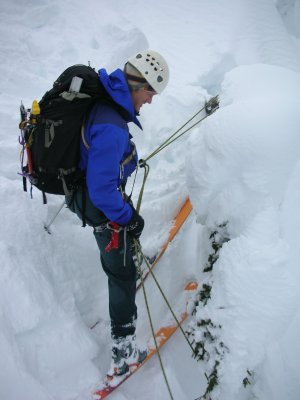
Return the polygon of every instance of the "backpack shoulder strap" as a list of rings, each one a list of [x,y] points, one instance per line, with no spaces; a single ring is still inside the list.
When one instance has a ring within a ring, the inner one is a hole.
[[[85,129],[85,124],[83,124],[81,128],[81,135],[82,141],[87,151],[88,150],[89,150],[90,147],[86,140],[84,133]]]
[[[131,141],[130,140],[131,146],[131,153],[122,161],[120,165],[121,165],[122,168],[127,164],[135,157],[136,153],[136,149],[135,144]]]

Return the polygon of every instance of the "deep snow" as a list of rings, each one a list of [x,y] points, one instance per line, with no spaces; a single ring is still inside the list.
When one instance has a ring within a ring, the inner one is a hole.
[[[94,67],[104,67],[111,71],[137,51],[149,47],[161,52],[169,62],[171,74],[169,87],[149,106],[144,106],[140,118],[145,131],[131,129],[141,157],[145,157],[201,107],[204,101],[213,95],[220,94],[220,109],[198,127],[150,161],[150,172],[141,210],[147,224],[141,241],[147,254],[154,254],[167,236],[173,218],[186,196],[190,196],[195,209],[154,271],[173,307],[179,312],[186,302],[181,289],[186,281],[195,278],[212,286],[211,297],[205,306],[199,305],[189,327],[196,327],[195,338],[201,341],[203,330],[195,325],[206,318],[213,321],[218,343],[223,342],[227,349],[222,358],[214,351],[214,342],[207,345],[212,357],[204,362],[195,362],[180,332],[167,344],[161,353],[175,399],[194,399],[205,392],[207,384],[204,373],[209,374],[216,360],[220,360],[218,386],[212,394],[213,400],[276,399],[298,400],[300,393],[298,375],[300,351],[298,335],[300,329],[299,292],[297,286],[299,281],[300,169],[299,111],[300,67],[300,0],[231,0],[230,5],[224,0],[188,0],[184,6],[177,0],[147,2],[90,0],[83,6],[81,1],[6,0],[0,5],[1,33],[0,73],[1,157],[0,240],[2,268],[0,274],[0,398],[8,400],[25,399],[54,400],[89,399],[109,367],[110,349],[106,279],[99,263],[99,255],[91,230],[81,228],[79,221],[65,208],[53,224],[51,236],[44,233],[43,224],[53,216],[62,201],[61,196],[49,196],[49,204],[44,206],[38,191],[34,190],[32,200],[23,190],[19,175],[18,110],[21,99],[29,108],[34,97],[39,99],[63,69],[70,64],[91,62]],[[157,360],[152,360],[110,397],[114,399],[167,399],[168,395]],[[225,222],[230,241],[224,243],[212,272],[202,272],[210,252],[209,234]],[[152,280],[148,278],[146,286],[155,326],[172,320]],[[139,309],[138,340],[144,343],[151,335],[141,292],[137,299]],[[136,201],[143,174],[139,172],[134,194]],[[249,370],[251,384],[244,388],[242,382]],[[94,331],[88,328],[101,319]]]

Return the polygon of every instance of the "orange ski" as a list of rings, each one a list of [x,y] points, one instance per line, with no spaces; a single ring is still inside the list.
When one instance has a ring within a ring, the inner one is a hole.
[[[123,376],[117,377],[115,378],[117,379],[113,387],[107,382],[103,388],[99,390],[95,393],[99,400],[105,398],[137,371],[158,352],[154,344],[148,344],[148,354],[145,360],[139,365],[131,368],[128,373]],[[169,325],[160,328],[155,334],[156,341],[159,349],[167,342],[176,331],[179,327],[176,325]],[[191,293],[197,289],[198,285],[196,281],[192,281],[184,286],[185,292]],[[187,310],[180,315],[178,319],[181,325],[185,321],[188,316]]]
[[[151,267],[151,271],[157,263],[165,252],[169,244],[174,238],[189,215],[192,209],[192,205],[189,198],[187,197],[185,201],[180,210],[176,216],[172,227],[169,233],[169,236],[167,240],[164,244],[159,253],[156,257],[154,261],[152,262]],[[150,272],[148,269],[144,275],[143,273],[143,279],[144,281],[149,274]],[[137,286],[137,289],[139,289],[141,285],[141,281]]]

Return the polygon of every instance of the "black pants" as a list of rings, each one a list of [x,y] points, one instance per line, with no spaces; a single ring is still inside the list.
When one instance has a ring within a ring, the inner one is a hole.
[[[135,303],[136,287],[136,269],[132,258],[130,237],[124,234],[124,230],[119,231],[119,241],[117,249],[113,249],[108,252],[104,250],[111,240],[112,236],[112,232],[109,228],[102,230],[94,229],[94,235],[100,251],[100,257],[103,269],[108,278],[109,302],[109,310],[111,322],[111,334],[114,339],[134,334],[135,332],[135,323],[137,316],[137,308]],[[82,205],[84,196],[85,209],[84,213],[87,224],[95,227],[108,222],[106,218],[92,203],[88,195],[87,189],[79,188],[74,195],[66,197],[66,203],[71,211],[75,212],[81,220],[82,218]]]

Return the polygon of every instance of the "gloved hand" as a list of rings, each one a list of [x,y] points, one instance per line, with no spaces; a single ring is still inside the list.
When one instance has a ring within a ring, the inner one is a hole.
[[[130,220],[127,225],[127,232],[133,237],[138,240],[142,233],[144,226],[144,220],[137,212],[134,208],[132,208],[133,212],[132,217]]]

